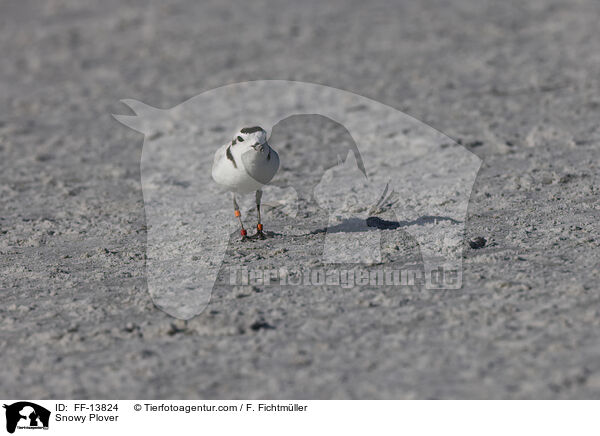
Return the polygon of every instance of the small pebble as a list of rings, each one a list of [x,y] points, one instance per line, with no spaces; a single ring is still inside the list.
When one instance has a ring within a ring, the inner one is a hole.
[[[469,242],[470,247],[473,249],[478,249],[483,248],[486,244],[486,239],[482,237],[478,237],[471,239]]]
[[[255,322],[249,327],[254,331],[257,331],[263,329],[267,330],[276,328],[263,320],[260,320]]]

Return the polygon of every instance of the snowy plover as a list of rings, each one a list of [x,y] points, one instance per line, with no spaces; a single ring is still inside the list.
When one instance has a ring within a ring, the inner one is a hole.
[[[239,208],[236,198],[236,194],[245,194],[255,191],[256,195],[257,216],[258,220],[257,233],[251,237],[264,239],[263,226],[261,222],[260,205],[262,194],[261,188],[273,178],[279,167],[279,155],[268,145],[266,131],[259,126],[242,128],[235,136],[231,142],[224,145],[216,151],[212,168],[212,176],[215,182],[225,187],[232,192],[235,216],[240,220],[242,241],[247,240],[247,233],[243,225]]]

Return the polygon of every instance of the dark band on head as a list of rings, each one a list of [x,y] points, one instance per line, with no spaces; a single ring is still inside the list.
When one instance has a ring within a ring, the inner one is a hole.
[[[242,128],[240,132],[246,134],[254,133],[260,131],[265,132],[265,130],[258,126],[253,126],[255,127],[248,127]]]

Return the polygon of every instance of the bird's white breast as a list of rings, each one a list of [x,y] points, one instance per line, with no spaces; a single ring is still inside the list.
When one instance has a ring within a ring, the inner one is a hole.
[[[215,182],[227,188],[228,190],[239,193],[247,193],[255,191],[259,189],[273,178],[277,171],[279,166],[279,159],[278,155],[274,150],[269,148],[263,153],[251,151],[240,152],[240,148],[232,147],[229,149],[232,157],[235,163],[227,157],[227,150],[231,144],[226,144],[217,150],[213,163],[212,172],[212,176]],[[270,152],[270,158],[268,158]]]

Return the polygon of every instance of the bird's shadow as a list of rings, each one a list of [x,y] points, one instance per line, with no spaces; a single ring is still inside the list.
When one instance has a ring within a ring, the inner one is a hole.
[[[350,218],[334,226],[314,230],[309,234],[330,233],[345,233],[362,232],[380,230],[393,230],[404,227],[408,227],[414,225],[424,225],[441,221],[448,221],[455,225],[460,222],[450,217],[438,216],[424,216],[411,221],[392,221],[383,219],[375,216],[371,216],[366,219],[354,218]]]

